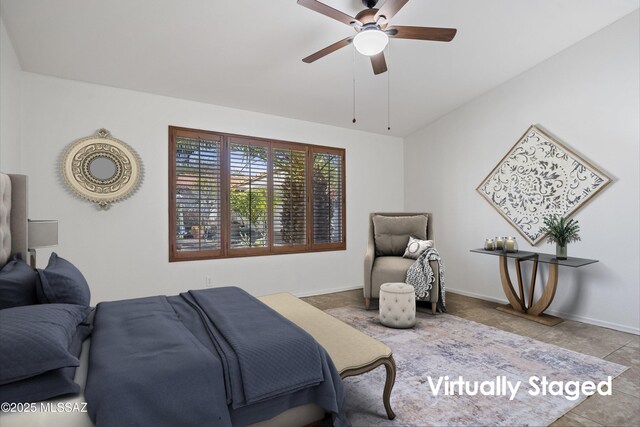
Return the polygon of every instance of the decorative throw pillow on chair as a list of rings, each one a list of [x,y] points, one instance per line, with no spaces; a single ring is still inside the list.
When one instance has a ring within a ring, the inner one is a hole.
[[[422,253],[431,248],[433,248],[433,240],[421,240],[412,236],[410,236],[403,258],[417,259]]]

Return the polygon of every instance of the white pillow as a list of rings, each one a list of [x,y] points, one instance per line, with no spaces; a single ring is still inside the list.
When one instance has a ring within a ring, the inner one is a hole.
[[[433,240],[421,240],[414,237],[410,236],[403,258],[418,259],[420,255],[428,249],[433,248],[434,244]]]

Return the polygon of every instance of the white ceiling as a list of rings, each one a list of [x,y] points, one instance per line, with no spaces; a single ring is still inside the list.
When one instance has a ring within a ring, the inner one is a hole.
[[[312,64],[302,63],[302,58],[353,33],[350,27],[297,5],[295,0],[0,0],[1,13],[22,66],[25,71],[198,101],[378,133],[404,136],[522,72],[638,8],[639,0],[412,0],[395,16],[392,23],[398,25],[453,27],[459,29],[456,38],[450,43],[392,39],[389,63],[391,92],[391,132],[387,131],[387,73],[374,77],[368,58],[357,54],[355,65],[357,90],[357,124],[352,124],[353,47],[349,46]],[[359,0],[325,0],[327,4],[353,15],[363,8]]]

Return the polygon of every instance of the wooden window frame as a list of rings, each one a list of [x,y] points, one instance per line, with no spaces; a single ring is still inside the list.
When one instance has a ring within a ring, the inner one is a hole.
[[[173,126],[169,126],[169,201],[168,205],[169,253],[169,262],[232,258],[241,257],[346,250],[346,149],[263,138]],[[176,138],[184,136],[194,138],[213,139],[221,142],[221,161],[220,198],[221,216],[220,249],[204,251],[178,251],[176,245],[176,145]],[[267,203],[268,243],[266,247],[252,248],[230,248],[230,158],[229,145],[233,142],[244,143],[268,147],[267,176]],[[273,171],[273,149],[290,149],[305,152],[306,208],[306,235],[305,244],[285,246],[274,245],[274,215],[273,198],[274,194]],[[341,218],[342,226],[341,241],[332,243],[314,243],[313,228],[313,161],[315,153],[326,153],[341,156],[341,182],[342,188],[341,199],[342,207]]]
[[[308,224],[308,228],[310,227],[311,240],[310,242],[312,251],[326,251],[346,249],[346,187],[345,183],[346,171],[345,172],[346,165],[345,150],[330,147],[316,146],[311,146],[310,149],[308,165],[311,167],[308,171],[308,192],[310,192],[307,205],[310,211],[311,220]],[[342,227],[341,242],[327,243],[315,243],[313,233],[313,170],[313,157],[315,153],[320,154],[327,154],[338,155],[342,157],[341,174],[342,192],[341,196],[342,210],[341,214]]]
[[[169,171],[169,234],[170,262],[218,258],[224,255],[226,243],[226,236],[224,232],[220,234],[220,249],[201,251],[179,252],[176,247],[176,195],[177,191],[176,187],[177,183],[176,178],[176,154],[175,139],[178,135],[184,137],[208,139],[219,139],[221,146],[221,162],[220,166],[221,170],[221,188],[226,187],[224,170],[227,157],[225,153],[226,148],[222,138],[215,133],[185,128],[170,127],[169,128],[169,160],[170,164]],[[221,224],[224,224],[224,213],[227,209],[228,197],[221,197],[220,203],[222,212],[221,220]]]
[[[269,232],[271,237],[270,242],[271,254],[279,254],[302,253],[311,251],[311,244],[309,231],[312,220],[310,209],[311,196],[309,192],[309,183],[310,175],[309,171],[310,153],[310,145],[306,144],[294,143],[274,140],[271,145],[270,158],[273,159],[273,149],[287,149],[300,151],[304,151],[305,155],[305,182],[306,186],[305,190],[306,202],[305,208],[306,222],[305,227],[306,231],[305,240],[305,244],[285,246],[277,246],[273,243],[274,229],[274,211],[273,206],[269,211]],[[273,163],[271,160],[270,176],[273,183]],[[273,203],[273,184],[270,189],[271,191],[269,199]]]
[[[231,214],[230,191],[231,165],[228,163],[228,167],[223,169],[222,173],[227,176],[223,180],[226,184],[222,191],[223,197],[227,197],[227,203],[222,222],[222,226],[227,236],[226,254],[228,257],[247,256],[257,256],[269,254],[272,238],[271,230],[272,226],[270,219],[272,206],[272,166],[271,149],[269,141],[249,137],[233,135],[228,135],[223,139],[223,143],[226,147],[227,152],[225,160],[230,163],[230,144],[243,144],[251,146],[266,147],[268,151],[267,160],[267,227],[268,241],[266,246],[262,247],[238,248],[234,248],[230,246],[231,240],[230,231],[231,233]]]

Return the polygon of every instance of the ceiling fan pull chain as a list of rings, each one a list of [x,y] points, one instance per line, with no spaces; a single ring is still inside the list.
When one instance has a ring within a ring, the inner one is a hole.
[[[389,65],[387,65],[387,98],[388,103],[387,107],[388,111],[388,115],[387,119],[388,123],[388,130],[390,130],[391,129],[390,124],[390,69],[391,69]],[[390,47],[391,43],[389,42],[387,46],[387,64],[391,64],[391,56],[390,52],[391,48]]]
[[[354,46],[353,51],[353,74],[352,78],[353,90],[353,118],[352,123],[356,123],[356,69],[355,71],[356,65],[356,50]]]

